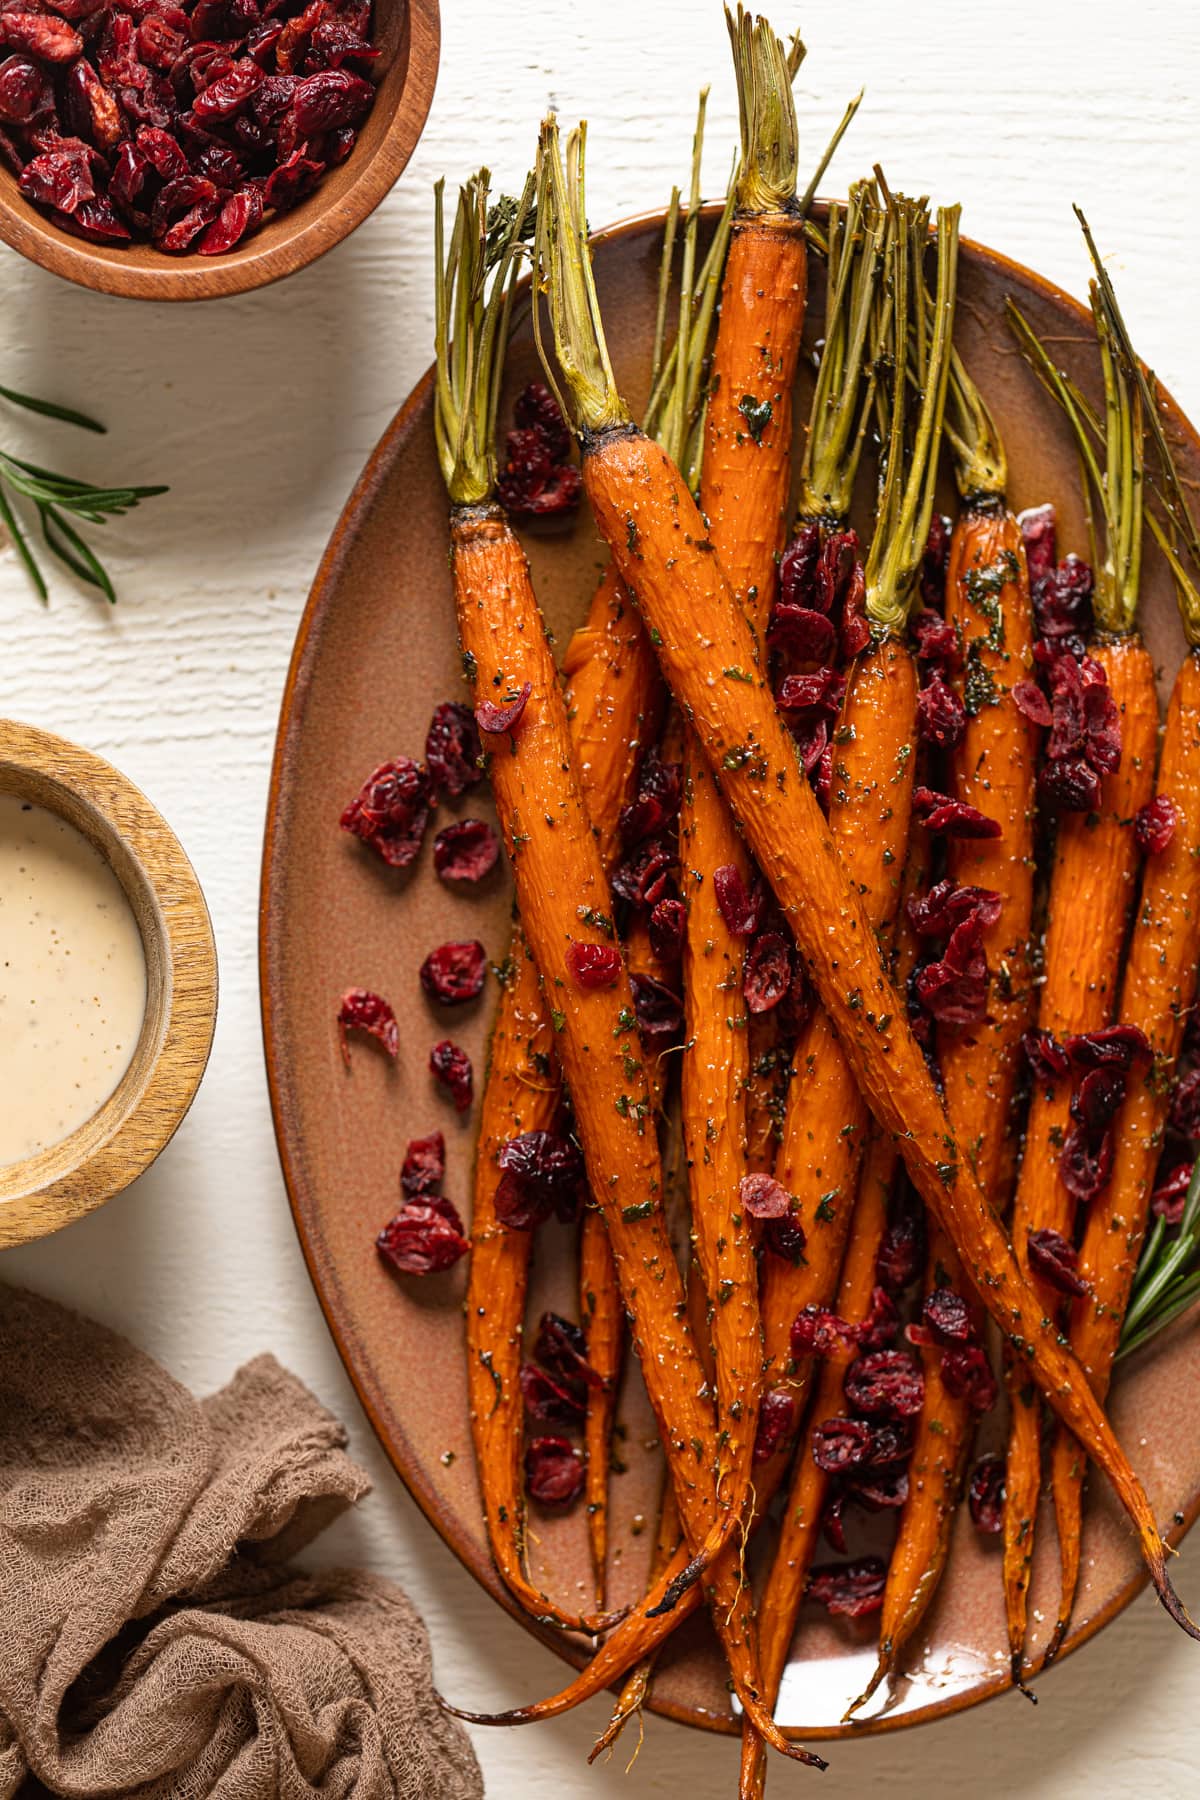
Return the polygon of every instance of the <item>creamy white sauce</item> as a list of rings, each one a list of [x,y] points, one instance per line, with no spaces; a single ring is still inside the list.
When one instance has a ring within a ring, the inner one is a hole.
[[[81,833],[51,811],[0,792],[0,1166],[22,1160],[61,1141],[93,1115],[115,1089],[130,1062],[140,1034],[146,1003],[146,971],[140,932],[126,896],[111,868]]]

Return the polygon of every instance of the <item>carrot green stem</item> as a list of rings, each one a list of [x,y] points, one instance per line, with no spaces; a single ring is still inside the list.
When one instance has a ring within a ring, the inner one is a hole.
[[[1162,1218],[1157,1219],[1144,1247],[1120,1341],[1118,1360],[1142,1347],[1200,1298],[1200,1270],[1195,1266],[1200,1249],[1200,1158],[1196,1161],[1189,1185],[1178,1236],[1166,1244],[1166,1227]]]
[[[992,415],[957,351],[951,350],[947,418],[942,429],[952,455],[959,494],[965,501],[1004,497],[1007,485],[1007,464],[1002,440]]]
[[[886,425],[883,484],[874,535],[866,566],[866,610],[876,628],[892,632],[904,629],[914,596],[916,572],[928,538],[936,484],[938,451],[945,411],[956,295],[959,207],[937,209],[937,277],[932,309],[927,306],[923,267],[930,225],[924,204],[897,197],[888,200],[893,216],[892,240],[885,270],[885,288],[890,306],[892,379],[880,410]],[[911,451],[906,455],[908,373],[910,358],[915,367],[920,403]]]
[[[875,327],[877,290],[886,236],[886,218],[874,182],[853,183],[846,208],[830,205],[827,250],[827,298],[824,342],[819,364],[802,467],[798,512],[802,519],[846,520],[873,404],[880,334]],[[867,375],[866,389],[860,402],[864,371]]]
[[[519,200],[502,199],[489,208],[490,173],[484,168],[461,188],[448,251],[445,244],[443,180],[435,185],[435,249],[437,273],[435,308],[436,387],[435,392],[435,432],[439,462],[452,504],[474,504],[491,496],[496,476],[494,445],[496,416],[511,309],[511,284],[533,197],[533,177],[528,178]]]
[[[756,214],[795,209],[799,146],[792,83],[806,52],[798,33],[786,46],[762,15],[756,19],[739,0],[736,16],[726,6],[726,20],[732,48],[739,104],[741,155],[735,185],[736,205],[739,213]]]

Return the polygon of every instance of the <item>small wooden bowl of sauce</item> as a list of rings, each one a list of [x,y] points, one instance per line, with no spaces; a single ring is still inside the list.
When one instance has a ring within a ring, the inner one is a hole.
[[[104,759],[32,726],[0,720],[0,1249],[47,1235],[116,1195],[155,1161],[189,1108],[207,1063],[217,1012],[217,966],[211,922],[196,875],[172,830],[140,791]]]

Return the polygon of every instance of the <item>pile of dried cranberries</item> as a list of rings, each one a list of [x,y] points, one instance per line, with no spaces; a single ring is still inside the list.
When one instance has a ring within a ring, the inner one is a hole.
[[[266,213],[287,211],[310,193],[328,170],[347,160],[376,93],[367,73],[380,52],[372,43],[369,0],[118,0],[0,0],[0,160],[16,174],[21,192],[72,234],[106,245],[148,241],[166,253],[224,254],[257,229]]]

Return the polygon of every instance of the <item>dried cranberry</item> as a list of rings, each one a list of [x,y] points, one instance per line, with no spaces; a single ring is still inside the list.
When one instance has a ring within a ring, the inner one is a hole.
[[[728,931],[735,937],[751,936],[758,929],[762,908],[761,896],[756,892],[753,896],[748,892],[739,870],[734,864],[723,864],[714,871],[712,879],[717,904]]]
[[[1151,1045],[1143,1031],[1136,1026],[1119,1024],[1088,1033],[1078,1034],[1065,1040],[1062,1047],[1070,1062],[1083,1069],[1109,1069],[1128,1071],[1136,1061],[1148,1061],[1152,1055]]]
[[[445,1148],[443,1134],[439,1131],[422,1138],[413,1139],[408,1143],[401,1171],[400,1182],[402,1192],[406,1198],[427,1197],[434,1194],[440,1186],[445,1174]]]
[[[1169,1119],[1172,1130],[1189,1139],[1200,1138],[1200,1069],[1194,1069],[1178,1081],[1171,1103]]]
[[[422,1276],[441,1272],[451,1267],[469,1250],[469,1243],[450,1219],[433,1205],[415,1201],[407,1205],[386,1225],[377,1238],[377,1248],[382,1257],[401,1273]]]
[[[83,54],[83,38],[64,20],[47,13],[14,10],[0,11],[0,45],[29,54],[41,62],[60,64],[71,62]]]
[[[934,513],[931,518],[930,527],[918,571],[919,586],[926,607],[936,609],[944,604],[951,535],[951,522],[946,516]]]
[[[835,1415],[813,1428],[811,1435],[811,1453],[816,1466],[825,1473],[834,1474],[866,1464],[870,1461],[872,1453],[872,1430],[863,1420]]]
[[[805,713],[793,716],[789,721],[789,729],[796,745],[802,767],[806,775],[812,778],[819,769],[829,748],[829,726],[827,720],[819,714]]]
[[[901,1213],[889,1223],[876,1259],[876,1279],[887,1293],[894,1296],[901,1293],[916,1280],[924,1259],[924,1236],[920,1214],[912,1209]]]
[[[1052,723],[1052,711],[1046,696],[1036,682],[1030,679],[1024,679],[1014,684],[1011,693],[1012,699],[1018,711],[1032,723],[1042,728],[1049,728]]]
[[[1003,1457],[990,1452],[977,1460],[971,1472],[968,1488],[968,1504],[973,1524],[978,1531],[986,1535],[996,1535],[1003,1529],[1005,1492],[1005,1469]]]
[[[551,392],[542,382],[532,381],[524,388],[514,404],[514,422],[519,429],[537,431],[554,461],[561,462],[570,455],[572,438],[561,408]]]
[[[796,1036],[811,1017],[816,1005],[815,995],[805,969],[798,957],[793,957],[791,978],[787,992],[778,1006],[776,1013],[779,1031],[785,1035]]]
[[[420,850],[429,816],[430,794],[428,778],[422,769],[408,758],[402,757],[379,766],[364,784],[359,794],[348,804],[341,817],[341,826],[370,846],[390,867],[406,867],[412,862]]]
[[[1065,1048],[1047,1030],[1032,1028],[1024,1033],[1021,1040],[1022,1049],[1034,1079],[1038,1085],[1052,1090],[1058,1079],[1066,1075],[1069,1069],[1069,1058]]]
[[[149,126],[140,126],[136,138],[137,147],[148,160],[158,175],[167,183],[185,178],[190,170],[187,159],[177,140],[165,130]]]
[[[753,1453],[753,1462],[758,1463],[766,1462],[781,1449],[795,1431],[797,1410],[795,1398],[790,1389],[774,1385],[763,1393]]]
[[[906,1505],[910,1486],[907,1470],[899,1467],[864,1479],[856,1479],[850,1482],[847,1496],[870,1512],[898,1509]]]
[[[821,535],[819,525],[808,523],[801,526],[795,538],[790,541],[782,553],[779,568],[779,600],[786,605],[813,605],[816,570],[821,548]]]
[[[1186,1160],[1175,1165],[1168,1175],[1155,1186],[1151,1199],[1151,1208],[1155,1215],[1162,1218],[1168,1226],[1177,1226],[1181,1223],[1194,1165]]]
[[[958,671],[963,663],[962,645],[958,631],[935,610],[927,609],[915,615],[911,630],[916,643],[918,660],[921,665],[939,673],[943,678]]]
[[[423,989],[430,998],[445,1005],[459,1005],[477,998],[483,987],[486,971],[486,953],[482,944],[477,941],[447,942],[430,953],[421,966],[419,976]]]
[[[199,213],[209,211],[212,217],[219,208],[219,196],[213,183],[204,178],[189,174],[165,184],[155,200],[152,212],[152,234],[163,244],[178,228],[199,230],[200,226],[194,222]],[[187,247],[179,243],[178,234],[174,240],[176,247]]]
[[[592,1367],[587,1359],[585,1334],[578,1324],[552,1311],[546,1311],[540,1318],[533,1352],[538,1361],[553,1372],[574,1392],[580,1392],[587,1386],[603,1388],[609,1385]]]
[[[921,938],[938,938],[950,935],[958,925],[968,918],[977,919],[982,927],[989,928],[998,921],[1002,905],[1001,896],[994,891],[974,886],[958,886],[949,878],[936,884],[926,895],[912,898],[907,905],[908,918],[913,929]]]
[[[389,1002],[377,993],[361,988],[346,991],[341,1000],[338,1015],[339,1041],[343,1060],[348,1068],[350,1061],[347,1032],[354,1030],[373,1036],[383,1047],[390,1058],[395,1059],[398,1053],[398,1026],[394,1011]]]
[[[1069,1194],[1080,1204],[1089,1204],[1104,1189],[1110,1176],[1114,1152],[1111,1132],[1105,1132],[1097,1139],[1083,1125],[1076,1125],[1068,1133],[1059,1155],[1058,1168],[1060,1177]]]
[[[1044,1228],[1028,1232],[1026,1247],[1029,1264],[1032,1271],[1059,1293],[1081,1297],[1090,1291],[1088,1285],[1078,1274],[1078,1252],[1058,1231],[1051,1228]]]
[[[313,191],[325,169],[323,163],[296,150],[267,177],[263,193],[265,206],[278,211],[288,211]]]
[[[933,1289],[926,1297],[922,1311],[923,1319],[937,1343],[943,1345],[968,1343],[973,1334],[969,1309],[965,1300],[957,1291],[947,1285]]]
[[[132,234],[107,197],[99,196],[94,200],[81,203],[72,218],[71,227],[90,241],[105,243],[122,243],[130,241]]]
[[[582,989],[598,989],[612,987],[620,977],[622,966],[620,951],[614,946],[575,941],[568,947],[566,959],[569,972],[576,985]]]
[[[761,1220],[775,1220],[787,1217],[791,1210],[791,1197],[781,1183],[765,1172],[754,1172],[741,1177],[738,1194],[740,1204],[749,1216]]]
[[[671,963],[679,960],[682,955],[686,933],[687,913],[683,902],[677,899],[667,898],[658,902],[651,911],[648,922],[648,934],[651,951],[660,962]]]
[[[856,1412],[870,1417],[913,1418],[921,1412],[924,1396],[924,1376],[914,1360],[902,1351],[884,1349],[858,1357],[845,1373],[844,1388],[846,1399]]]
[[[842,655],[848,662],[866,650],[871,640],[871,626],[865,607],[865,581],[863,567],[861,561],[856,564],[852,579],[844,600],[840,633],[840,647]]]
[[[677,863],[675,851],[663,840],[652,840],[636,847],[613,871],[610,882],[613,894],[639,910],[652,908],[668,896],[667,890],[671,884]]]
[[[986,839],[1000,836],[1001,825],[973,807],[925,787],[917,787],[913,796],[913,816],[916,822],[935,834],[943,834],[951,838],[974,839]]]
[[[792,1359],[798,1363],[808,1356],[828,1357],[837,1353],[856,1341],[857,1335],[855,1327],[835,1313],[812,1303],[803,1308],[797,1315],[792,1325],[790,1337],[790,1351]]]
[[[861,571],[860,548],[857,533],[852,530],[826,532],[815,572],[812,604],[820,611],[832,615],[845,607],[856,577]]]
[[[833,623],[824,614],[810,608],[780,603],[773,608],[768,624],[767,641],[769,648],[785,651],[798,661],[825,664],[829,662],[837,646],[837,636]]]
[[[457,1111],[464,1112],[470,1108],[473,1096],[473,1071],[468,1053],[448,1039],[433,1045],[429,1058],[429,1067],[436,1079],[446,1087],[452,1098]]]
[[[998,1392],[997,1384],[983,1349],[977,1343],[963,1346],[952,1346],[943,1352],[941,1364],[941,1377],[946,1390],[954,1397],[964,1399],[971,1411],[982,1414],[994,1406]]]
[[[875,1613],[882,1607],[887,1577],[886,1566],[880,1557],[869,1556],[844,1564],[818,1566],[811,1571],[806,1597],[824,1606],[831,1615],[858,1618]]]
[[[326,69],[308,76],[298,83],[293,103],[297,128],[305,138],[358,122],[369,109],[374,97],[374,88],[370,82],[344,69]]]
[[[792,1213],[786,1218],[768,1221],[764,1230],[763,1241],[770,1251],[784,1260],[798,1265],[802,1260],[807,1239],[806,1234],[796,1214]]]
[[[1126,1086],[1126,1070],[1119,1065],[1101,1064],[1090,1069],[1072,1095],[1070,1106],[1071,1117],[1095,1140],[1102,1134],[1118,1110],[1123,1100]]]
[[[444,881],[477,883],[493,869],[499,856],[499,843],[495,832],[487,822],[476,819],[463,819],[443,828],[434,838],[433,857],[435,871]]]
[[[483,779],[480,738],[474,715],[467,706],[446,701],[435,709],[426,739],[425,760],[429,781],[434,793],[456,799]]]
[[[844,1487],[836,1487],[827,1500],[822,1512],[821,1523],[821,1531],[832,1548],[840,1554],[846,1554],[848,1550],[844,1515],[847,1495]]]
[[[137,55],[143,64],[166,71],[170,70],[184,50],[188,40],[186,34],[158,13],[148,13],[138,24],[136,34]]]
[[[631,846],[662,834],[678,817],[682,795],[682,764],[662,761],[656,748],[652,746],[641,761],[636,797],[621,810],[619,822],[623,842]]]
[[[243,58],[235,64],[228,74],[210,82],[195,98],[193,109],[195,116],[202,121],[231,119],[242,110],[265,78],[263,69],[251,58]]]
[[[474,711],[475,720],[482,732],[494,735],[506,734],[514,731],[521,720],[532,692],[532,684],[526,681],[519,689],[510,691],[502,703],[485,700],[476,704]]]
[[[779,685],[775,699],[780,710],[787,712],[804,711],[817,711],[829,717],[836,717],[840,710],[845,690],[845,678],[833,667],[823,667],[814,672],[800,675],[787,675]]]
[[[53,112],[53,91],[45,75],[33,62],[15,53],[0,62],[0,119],[14,125],[24,126]]]
[[[582,492],[582,478],[578,469],[570,462],[554,463],[540,435],[531,431],[511,431],[507,436],[505,466],[498,476],[496,490],[499,501],[512,518],[518,521],[566,515],[577,508]]]
[[[922,742],[938,750],[949,751],[961,745],[966,729],[966,711],[962,699],[947,686],[938,672],[934,671],[926,685],[921,688],[917,704],[917,720],[918,734]]]
[[[249,233],[256,229],[263,216],[263,204],[261,195],[257,189],[247,187],[233,194],[225,201],[217,217],[206,231],[197,249],[200,255],[228,254]]]
[[[899,1322],[899,1312],[887,1289],[880,1285],[873,1287],[869,1312],[855,1329],[855,1334],[861,1349],[865,1351],[884,1350],[895,1337]]]
[[[871,1420],[871,1445],[862,1468],[875,1472],[884,1471],[891,1472],[912,1453],[912,1430],[908,1421],[900,1419]]]
[[[943,959],[927,964],[916,972],[914,988],[921,1005],[934,1019],[944,1024],[963,1026],[977,1023],[986,1016],[987,1002],[988,964],[982,945],[982,928],[978,914],[970,914],[953,928]]]
[[[519,1381],[526,1412],[529,1418],[538,1424],[571,1428],[581,1425],[586,1410],[578,1397],[533,1363],[526,1362],[520,1366]]]
[[[584,1466],[581,1454],[567,1440],[557,1437],[537,1437],[529,1443],[525,1456],[526,1485],[531,1498],[543,1506],[565,1507],[573,1502],[582,1490],[584,1479]]]
[[[26,198],[68,214],[74,213],[84,202],[94,199],[96,192],[89,159],[83,150],[65,149],[43,153],[31,159],[22,170],[18,184],[21,192]]]
[[[1139,848],[1147,855],[1158,855],[1163,853],[1172,841],[1179,817],[1175,802],[1167,794],[1158,794],[1136,813],[1134,825],[1135,838]]]
[[[648,1053],[657,1054],[681,1040],[684,1027],[684,1015],[682,1000],[669,986],[653,977],[633,972],[629,976],[640,1039]]]
[[[1039,507],[1028,509],[1019,515],[1018,522],[1022,535],[1026,557],[1028,575],[1031,583],[1041,580],[1052,573],[1056,560],[1056,515],[1053,505],[1045,504]]]
[[[506,1141],[499,1150],[497,1160],[502,1173],[494,1200],[497,1215],[508,1228],[526,1230],[534,1228],[555,1211],[565,1220],[575,1215],[580,1205],[584,1163],[576,1146],[568,1139],[552,1132],[538,1130],[527,1132]]]
[[[1049,651],[1051,658],[1061,654],[1084,656],[1093,625],[1092,599],[1094,580],[1091,569],[1076,556],[1069,555],[1036,579],[1031,579],[1031,595],[1038,635],[1043,643],[1038,647]]]
[[[748,947],[743,968],[743,996],[749,1013],[760,1015],[771,1011],[783,1001],[790,991],[792,980],[792,951],[787,939],[781,932],[765,931],[756,936]]]

